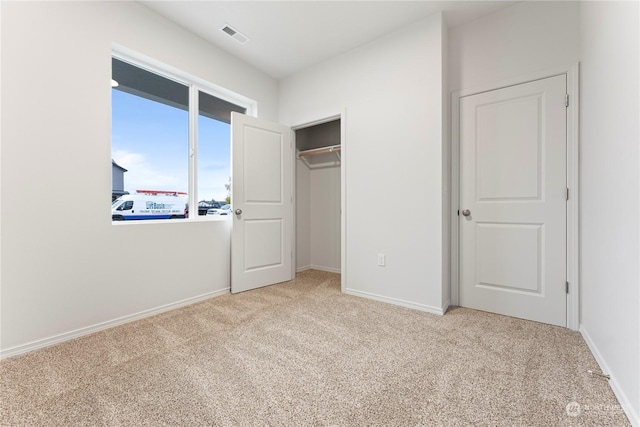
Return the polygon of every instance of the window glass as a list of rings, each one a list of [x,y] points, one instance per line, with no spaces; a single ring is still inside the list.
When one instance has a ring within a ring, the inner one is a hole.
[[[187,193],[188,187],[188,158],[189,136],[188,107],[189,87],[122,61],[112,58],[112,78],[117,84],[112,90],[112,199],[123,194],[134,194],[141,190]]]
[[[216,114],[225,105],[217,105],[216,101],[220,100],[204,92],[199,92],[198,139],[198,193],[197,200],[207,208],[202,214],[211,214],[211,208],[219,208],[220,202],[226,203],[227,192],[225,186],[228,182],[230,175],[230,120],[223,114]],[[230,112],[228,108],[221,111],[228,116]]]
[[[156,197],[159,205],[169,196],[182,197],[188,206],[189,188],[195,189],[193,200],[199,216],[230,202],[230,116],[233,111],[245,113],[245,108],[199,90],[199,84],[186,80],[182,83],[114,57],[112,63],[112,199],[112,210],[125,211],[124,204],[117,206],[117,199],[122,196],[131,197],[135,200],[151,200]],[[113,217],[119,220],[130,220],[180,218],[188,217],[187,209],[167,209],[166,213],[158,210],[137,208],[129,217],[124,211]],[[198,104],[198,118],[191,122],[189,118],[189,106]],[[194,135],[193,142],[194,163],[190,161],[190,134]],[[197,164],[197,169],[190,174],[189,167]],[[188,182],[192,175],[195,182]],[[191,91],[190,86],[197,90]]]

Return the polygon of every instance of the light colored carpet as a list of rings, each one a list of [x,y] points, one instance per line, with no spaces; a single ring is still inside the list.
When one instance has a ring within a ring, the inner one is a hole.
[[[587,371],[598,366],[580,335],[566,329],[460,308],[438,316],[339,293],[339,275],[307,270],[290,282],[240,294],[224,296],[87,336],[76,340],[0,362],[0,421],[3,426],[64,426],[68,425],[113,426],[340,426],[494,425],[519,426],[629,425],[606,380],[588,375]],[[566,407],[576,401],[580,411],[569,416]]]

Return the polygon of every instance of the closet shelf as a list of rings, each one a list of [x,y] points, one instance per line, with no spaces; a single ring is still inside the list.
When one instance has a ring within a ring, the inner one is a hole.
[[[323,147],[308,150],[300,151],[298,154],[299,157],[303,157],[308,156],[320,154],[329,153],[335,152],[338,156],[339,158],[339,153],[338,153],[341,149],[341,145],[335,145],[331,146]]]
[[[298,157],[308,168],[313,169],[323,167],[322,164],[311,164],[307,158],[309,156],[319,155],[322,154],[335,153],[337,157],[337,161],[340,162],[341,158],[340,153],[341,149],[341,145],[332,145],[334,146],[329,146],[312,149],[301,151],[298,152]]]

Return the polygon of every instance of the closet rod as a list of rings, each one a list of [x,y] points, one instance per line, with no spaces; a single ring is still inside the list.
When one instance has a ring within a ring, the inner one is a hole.
[[[302,151],[298,153],[298,156],[301,157],[312,155],[335,152],[337,155],[338,153],[337,152],[341,150],[341,146],[339,145],[335,145],[333,146],[323,147],[315,149],[313,149]]]

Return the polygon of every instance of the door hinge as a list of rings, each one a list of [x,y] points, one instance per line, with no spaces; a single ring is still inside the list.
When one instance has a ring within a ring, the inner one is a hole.
[[[566,199],[568,202],[569,198],[569,188],[566,188]]]
[[[569,283],[570,282],[566,281],[566,292],[568,295],[569,291]]]
[[[565,97],[565,107],[568,107],[569,105],[569,94],[566,94]]]

